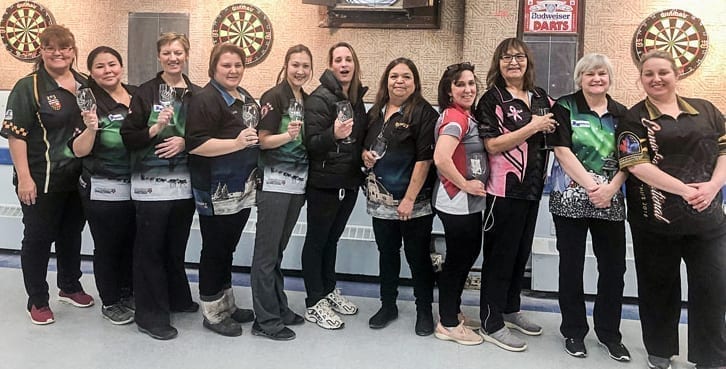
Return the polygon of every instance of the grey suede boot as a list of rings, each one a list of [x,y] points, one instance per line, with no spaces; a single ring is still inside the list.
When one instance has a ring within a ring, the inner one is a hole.
[[[229,300],[225,294],[220,292],[217,296],[200,296],[202,311],[204,317],[203,324],[204,327],[224,336],[240,336],[242,333],[242,328],[240,324],[231,318],[230,313],[230,308]]]
[[[228,306],[229,306],[228,312],[231,319],[238,323],[245,323],[254,321],[255,317],[253,310],[247,309],[242,309],[237,307],[235,303],[235,299],[234,295],[233,288],[229,288],[224,290],[224,297]]]

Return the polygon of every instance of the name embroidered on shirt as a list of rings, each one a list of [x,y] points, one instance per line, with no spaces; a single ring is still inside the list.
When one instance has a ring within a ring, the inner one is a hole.
[[[591,123],[585,120],[572,120],[571,123],[572,128],[589,128]]]

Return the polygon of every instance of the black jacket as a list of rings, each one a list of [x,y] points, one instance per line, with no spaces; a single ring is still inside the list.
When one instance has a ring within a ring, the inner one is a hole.
[[[337,115],[335,103],[347,99],[343,92],[340,84],[331,71],[326,70],[320,78],[321,85],[305,100],[305,143],[309,157],[309,172],[308,185],[318,188],[338,188],[353,189],[362,184],[363,175],[361,171],[362,161],[361,156],[363,143],[368,124],[368,119],[362,98],[367,91],[367,87],[360,87],[358,102],[352,103],[354,112],[354,126],[351,135],[356,141],[351,144],[341,144],[334,137],[333,124]]]

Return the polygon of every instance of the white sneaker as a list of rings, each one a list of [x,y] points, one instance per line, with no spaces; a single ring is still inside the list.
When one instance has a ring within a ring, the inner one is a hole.
[[[345,297],[341,295],[341,290],[336,288],[324,298],[329,302],[330,306],[334,311],[344,315],[352,315],[356,314],[358,310],[357,306]]]
[[[306,309],[305,315],[305,319],[310,322],[315,323],[322,328],[332,330],[340,329],[344,327],[344,323],[340,317],[331,310],[331,307],[327,299],[321,299],[312,307]]]

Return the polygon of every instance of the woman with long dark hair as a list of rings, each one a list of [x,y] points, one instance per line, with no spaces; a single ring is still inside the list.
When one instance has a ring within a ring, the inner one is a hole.
[[[432,309],[434,278],[429,251],[433,218],[431,206],[431,193],[435,174],[430,169],[433,156],[433,129],[439,114],[422,96],[420,75],[415,64],[408,58],[397,58],[389,63],[381,77],[375,103],[369,111],[370,124],[366,138],[362,157],[365,166],[370,169],[366,179],[367,211],[373,218],[372,223],[379,252],[380,293],[382,305],[378,312],[369,319],[369,326],[374,329],[383,328],[398,316],[398,309],[396,304],[401,260],[400,251],[402,241],[414,284],[417,314],[415,333],[424,336],[433,333],[433,320]]]
[[[360,78],[360,64],[352,46],[344,41],[330,47],[328,54],[328,67],[319,79],[321,84],[305,101],[304,138],[309,157],[309,171],[306,191],[307,207],[307,231],[302,253],[302,266],[307,296],[305,318],[325,329],[341,329],[344,323],[336,313],[347,315],[357,314],[358,308],[342,295],[336,287],[335,265],[338,242],[355,205],[359,187],[363,180],[361,152],[368,121],[363,100],[367,88],[362,86]],[[350,102],[352,117],[339,114],[336,108],[337,102]]]
[[[300,106],[304,106],[307,95],[302,87],[311,79],[313,65],[311,51],[305,46],[300,44],[289,48],[275,86],[263,94],[260,101],[265,113],[259,126],[260,146],[260,158],[258,166],[261,173],[261,186],[257,192],[257,217],[255,243],[251,271],[251,284],[256,320],[252,330],[253,334],[276,340],[289,340],[295,338],[295,332],[286,326],[304,324],[304,319],[289,308],[284,288],[284,280],[281,268],[282,257],[305,201],[308,165],[307,152],[304,146]]]

